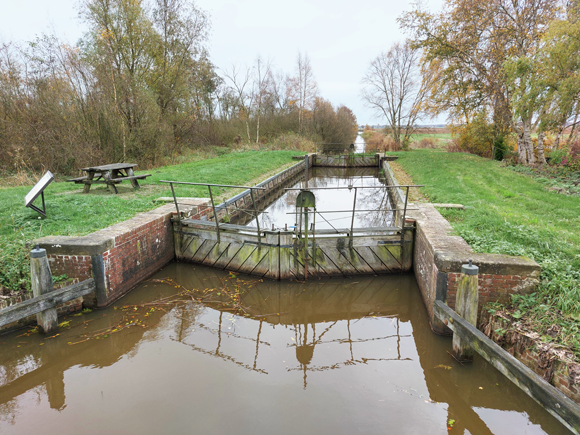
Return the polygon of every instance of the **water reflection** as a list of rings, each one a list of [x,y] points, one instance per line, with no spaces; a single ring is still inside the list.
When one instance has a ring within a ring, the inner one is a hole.
[[[0,434],[29,433],[42,429],[50,433],[141,433],[191,433],[192,426],[202,433],[373,433],[386,430],[395,433],[447,433],[447,421],[456,420],[450,433],[493,434],[510,433],[567,433],[555,420],[480,358],[473,365],[461,366],[448,355],[449,339],[432,335],[413,276],[371,277],[314,281],[306,283],[259,282],[192,265],[172,264],[155,277],[171,277],[174,281],[145,283],[114,307],[70,319],[72,327],[54,338],[16,333],[0,337]],[[223,305],[226,296],[205,290],[225,287],[229,293],[251,286],[240,298],[241,313]],[[86,334],[93,337],[118,325],[121,318],[136,325],[84,342]],[[179,290],[178,285],[201,290],[194,296],[187,295],[179,303],[170,298]],[[205,297],[203,305],[194,300]]]
[[[351,224],[353,205],[356,210],[354,222],[354,228],[385,226],[392,226],[394,219],[394,212],[385,211],[393,209],[388,193],[385,181],[381,179],[378,168],[338,168],[314,167],[309,170],[308,188],[321,187],[376,187],[376,189],[358,189],[355,202],[355,190],[342,189],[338,190],[313,190],[318,211],[333,211],[333,213],[318,214],[314,217],[316,229],[350,228]],[[258,218],[261,228],[282,228],[296,224],[295,211],[296,197],[299,191],[287,191],[265,208]],[[305,180],[301,180],[289,187],[296,188],[306,188]],[[256,226],[256,221],[253,219],[247,222],[248,226]],[[347,210],[339,214],[334,211]],[[313,222],[314,218],[310,218],[308,222]]]

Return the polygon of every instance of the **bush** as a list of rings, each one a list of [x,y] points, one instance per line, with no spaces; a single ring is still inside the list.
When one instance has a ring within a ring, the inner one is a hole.
[[[400,148],[391,136],[386,136],[382,133],[378,131],[374,130],[367,130],[363,136],[365,140],[365,152],[397,151],[401,149]]]
[[[497,139],[494,142],[494,159],[500,161],[502,161],[504,158],[508,153],[508,147],[506,143],[505,139],[503,135],[499,135]]]
[[[437,142],[432,138],[422,138],[420,141],[416,141],[412,143],[411,148],[416,149],[433,149],[437,148]]]
[[[480,113],[473,119],[471,123],[462,125],[453,129],[455,145],[462,151],[489,158],[495,141],[494,136],[494,128],[493,124],[488,123],[485,113]]]

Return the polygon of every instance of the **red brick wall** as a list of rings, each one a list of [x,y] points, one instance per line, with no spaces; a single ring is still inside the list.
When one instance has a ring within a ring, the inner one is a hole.
[[[174,258],[173,234],[170,220],[170,216],[162,216],[134,229],[115,237],[115,247],[102,254],[105,267],[106,283],[108,291],[107,303],[111,303],[126,293],[147,277],[158,270]]]
[[[519,287],[526,278],[518,275],[502,275],[480,274],[478,276],[479,304],[479,313],[486,303],[498,301],[504,303],[509,301],[510,295],[516,293]],[[448,273],[447,290],[447,305],[454,309],[455,307],[455,300],[461,274],[459,273]]]
[[[57,276],[65,274],[70,278],[77,278],[79,282],[87,279],[92,278],[91,256],[61,255],[52,255],[48,255],[49,264],[53,276]]]
[[[94,233],[114,239],[113,247],[102,253],[105,275],[105,283],[107,290],[106,304],[109,304],[122,296],[142,281],[165,265],[174,258],[174,251],[173,234],[171,220],[173,213],[162,208],[155,211],[141,214],[132,219]],[[92,277],[91,255],[58,255],[49,253],[49,263],[54,276],[65,274],[70,278],[77,278],[81,281]],[[82,238],[78,238],[74,245],[82,247]]]

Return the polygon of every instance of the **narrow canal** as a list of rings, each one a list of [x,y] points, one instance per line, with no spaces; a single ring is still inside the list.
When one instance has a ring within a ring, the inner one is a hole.
[[[360,167],[362,168],[314,167],[308,170],[308,186],[315,196],[317,213],[312,213],[309,221],[318,229],[350,228],[351,224],[356,228],[387,226],[393,226],[394,214],[386,183],[378,168]],[[261,228],[282,228],[296,225],[296,200],[299,190],[288,190],[266,207],[258,217]],[[306,188],[306,180],[300,180],[288,188],[295,189]],[[246,225],[256,227],[255,219],[250,219]],[[355,210],[353,222],[353,207]]]
[[[568,431],[491,366],[476,356],[473,364],[460,365],[449,355],[450,339],[432,334],[421,297],[413,275],[291,282],[256,281],[248,277],[192,265],[172,263],[109,308],[66,318],[58,336],[46,337],[24,330],[0,336],[0,434],[231,434],[375,434],[564,434]]]

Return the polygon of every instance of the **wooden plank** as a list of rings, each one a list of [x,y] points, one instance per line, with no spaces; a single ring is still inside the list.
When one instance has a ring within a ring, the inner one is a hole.
[[[292,248],[282,247],[280,248],[279,269],[279,280],[285,280],[290,279],[291,275],[290,269],[291,255]]]
[[[242,267],[246,261],[252,254],[255,249],[257,249],[257,245],[247,244],[243,244],[242,246],[226,267],[227,270],[240,271],[244,272],[245,268],[242,269]]]
[[[216,243],[213,247],[208,253],[202,263],[207,266],[212,267],[218,260],[227,249],[230,243],[226,242]]]
[[[227,244],[226,248],[223,251],[220,256],[215,262],[213,266],[214,267],[222,269],[226,269],[228,265],[242,247],[244,245],[241,243],[232,242],[232,243]]]
[[[368,246],[362,246],[360,247],[356,247],[354,248],[357,252],[372,269],[375,274],[382,274],[390,272],[390,270],[373,252]]]
[[[309,262],[309,267],[314,266],[316,275],[322,277],[326,277],[331,276],[325,271],[328,266],[327,259],[320,247],[316,247],[316,250],[311,248],[310,252],[311,254],[311,258]]]
[[[0,310],[0,327],[17,321],[70,301],[95,291],[95,282],[92,278],[76,284],[44,294],[40,296],[11,306]]]
[[[270,269],[270,257],[272,252],[276,250],[276,248],[263,246],[261,248],[257,248],[246,262],[249,267],[251,263],[255,263],[255,266],[250,274],[262,277],[267,274]]]
[[[114,163],[116,164],[112,164],[97,166],[89,167],[85,168],[81,168],[82,171],[89,172],[100,172],[132,168],[138,166],[138,164],[130,163]]]
[[[353,276],[358,274],[357,270],[339,250],[335,248],[323,248],[323,252],[328,258],[331,262],[330,265],[334,264],[341,274],[348,276]],[[331,272],[327,269],[327,273],[331,274]]]
[[[195,236],[191,237],[183,237],[182,247],[181,254],[181,260],[192,261],[193,258],[198,249],[200,248],[204,241],[204,240],[198,237]]]
[[[433,307],[435,316],[450,327],[454,333],[470,343],[476,352],[496,368],[517,386],[573,432],[580,433],[580,407],[574,402],[531,370],[525,365],[503,349],[441,301],[436,299]]]
[[[199,248],[192,258],[192,261],[196,263],[203,263],[203,261],[211,251],[217,243],[217,242],[210,240],[205,239],[203,243]]]
[[[340,251],[343,255],[347,257],[347,259],[357,270],[361,274],[366,274],[366,275],[375,273],[373,269],[369,265],[358,253],[355,248],[346,248]]]
[[[387,249],[385,245],[378,245],[370,247],[369,248],[391,272],[398,272],[402,270],[400,262],[396,260],[393,256]]]
[[[387,250],[400,265],[402,270],[404,270],[403,251],[401,245],[383,245]]]

